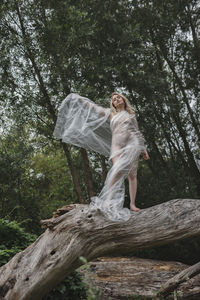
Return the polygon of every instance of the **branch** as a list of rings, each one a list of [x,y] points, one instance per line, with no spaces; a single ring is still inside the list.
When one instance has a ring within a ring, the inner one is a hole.
[[[184,270],[166,282],[162,287],[157,295],[158,296],[165,297],[167,296],[177,288],[180,284],[185,282],[189,280],[199,274],[200,274],[200,262],[199,262],[194,265]]]
[[[112,254],[119,255],[131,253],[137,249],[148,248],[193,236],[200,235],[200,200],[188,199],[176,199],[140,211],[136,213],[132,212],[131,218],[126,222],[114,222],[105,218],[99,210],[90,210],[87,205],[80,205],[66,206],[51,219],[42,221],[43,226],[48,228],[35,242],[23,251],[14,256],[10,261],[0,269],[0,296],[5,300],[15,299],[26,300],[40,299],[53,288],[69,274],[81,265],[80,256],[84,256],[89,261],[101,256]]]

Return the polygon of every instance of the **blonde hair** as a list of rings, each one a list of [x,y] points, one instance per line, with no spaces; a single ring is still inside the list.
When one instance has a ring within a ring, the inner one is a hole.
[[[122,96],[122,98],[124,102],[124,107],[127,112],[131,114],[134,114],[135,112],[133,108],[126,97],[123,95],[119,93],[115,92],[113,92],[111,96],[110,107],[112,112],[115,114],[117,113],[117,111],[113,104],[112,99],[114,95],[119,95],[121,98]]]

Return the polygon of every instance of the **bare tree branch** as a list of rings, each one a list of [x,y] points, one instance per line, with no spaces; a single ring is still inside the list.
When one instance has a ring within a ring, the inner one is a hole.
[[[192,266],[191,266],[188,268],[179,273],[165,283],[162,287],[157,295],[158,296],[162,296],[164,297],[168,295],[176,289],[180,284],[185,282],[189,280],[199,274],[200,274],[200,262],[199,262]]]

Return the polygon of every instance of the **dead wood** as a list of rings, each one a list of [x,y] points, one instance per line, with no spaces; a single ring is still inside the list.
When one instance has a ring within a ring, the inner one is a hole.
[[[176,290],[179,285],[185,282],[187,282],[192,278],[199,274],[200,274],[200,262],[197,263],[187,268],[176,275],[170,279],[163,285],[162,286],[158,294],[158,296],[162,296],[165,297],[167,296],[175,290]]]
[[[179,262],[154,260],[150,259],[145,259],[134,257],[102,257],[88,263],[87,266],[80,267],[77,271],[81,274],[86,286],[92,286],[93,290],[98,290],[101,294],[100,299],[105,300],[109,299],[116,300],[122,300],[138,299],[138,295],[143,299],[156,299],[156,296],[161,288],[163,282],[166,282],[181,272],[188,269],[189,266]],[[198,275],[177,287],[178,300],[191,299],[200,300],[200,275]],[[173,295],[170,295],[167,299],[174,299]],[[164,299],[157,296],[158,300]]]
[[[131,218],[126,222],[117,223],[106,219],[99,210],[90,210],[87,205],[76,205],[72,210],[68,206],[67,212],[51,219],[42,222],[47,228],[45,232],[31,245],[23,251],[14,256],[9,262],[0,269],[0,295],[1,299],[10,300],[31,300],[40,299],[68,275],[81,265],[80,256],[84,257],[89,261],[101,256],[112,254],[119,255],[133,253],[134,250],[153,247],[200,234],[200,200],[188,199],[176,199],[136,212],[132,212]]]

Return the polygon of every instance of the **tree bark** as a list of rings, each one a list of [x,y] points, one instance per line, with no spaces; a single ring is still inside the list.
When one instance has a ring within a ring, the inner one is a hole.
[[[102,174],[101,181],[103,186],[104,184],[104,183],[106,179],[107,173],[107,169],[105,159],[106,158],[102,155],[100,155],[101,165],[102,170]]]
[[[77,270],[81,275],[86,287],[91,287],[100,293],[100,300],[114,299],[133,300],[135,299],[156,300],[156,294],[158,300],[164,299],[159,296],[158,292],[161,288],[164,282],[166,282],[184,270],[188,269],[189,266],[179,262],[137,258],[138,257],[126,257],[102,257],[88,263],[86,267],[82,267]],[[200,298],[200,275],[177,287],[178,300],[188,299],[199,300]],[[167,300],[174,299],[173,295],[168,295]]]
[[[72,157],[71,159],[71,154],[67,144],[63,142],[61,142],[61,144],[63,148],[67,161],[70,171],[72,178],[73,183],[75,191],[77,195],[79,203],[84,204],[84,201],[80,184],[78,177],[78,175],[76,169],[73,164]]]
[[[168,295],[176,289],[180,284],[185,282],[189,280],[200,273],[200,262],[199,262],[192,266],[191,266],[188,268],[179,273],[172,278],[167,281],[162,287],[157,295],[158,296],[166,297]]]
[[[93,197],[94,195],[94,190],[93,186],[92,173],[90,167],[90,165],[87,152],[84,148],[80,148],[81,158],[82,156],[83,168],[85,177],[85,181],[87,188],[87,190],[89,198]]]
[[[113,222],[105,218],[100,210],[92,210],[86,205],[72,205],[60,210],[63,215],[59,216],[59,213],[52,218],[41,222],[47,229],[35,242],[23,251],[14,256],[9,262],[0,269],[0,295],[1,299],[30,300],[40,299],[53,288],[69,274],[81,265],[80,256],[84,256],[89,261],[98,257],[110,254],[127,254],[132,252],[137,249],[148,248],[193,236],[200,235],[200,200],[188,199],[176,199],[142,210],[138,213],[132,212],[130,219],[126,222]]]

